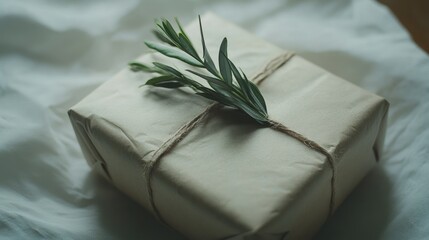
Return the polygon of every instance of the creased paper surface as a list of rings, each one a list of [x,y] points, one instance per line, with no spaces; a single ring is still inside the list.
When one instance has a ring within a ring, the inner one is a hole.
[[[286,135],[258,126],[239,111],[223,109],[212,113],[206,121],[195,129],[170,153],[164,156],[155,172],[153,181],[154,199],[164,220],[172,227],[191,239],[281,239],[287,235],[288,239],[303,239],[311,237],[328,217],[331,169],[325,157]],[[181,126],[203,110],[210,102],[189,92],[146,87],[139,88],[151,75],[135,73],[125,69],[97,89],[70,110],[70,117],[85,155],[89,163],[116,186],[144,206],[150,207],[143,172],[144,165],[158,147]],[[267,102],[270,118],[279,122],[317,142],[335,156],[337,169],[336,202],[340,203],[376,162],[377,156],[381,151],[388,105],[384,99],[359,88],[308,62],[296,55],[259,86]],[[211,14],[205,14],[202,19],[208,48],[214,58],[223,36],[229,40],[229,56],[249,77],[259,72],[272,59],[284,51],[251,35]],[[140,57],[139,62],[170,61],[180,68],[184,67],[179,62],[166,59],[156,53]],[[199,31],[197,22],[193,22],[186,30],[195,43],[199,42]]]

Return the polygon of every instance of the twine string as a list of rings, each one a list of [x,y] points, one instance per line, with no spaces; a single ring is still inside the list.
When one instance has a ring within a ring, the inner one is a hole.
[[[174,149],[175,146],[179,143],[195,128],[214,110],[222,107],[221,103],[213,103],[203,110],[203,111],[181,127],[166,141],[156,150],[149,161],[144,163],[144,174],[146,181],[146,187],[151,207],[155,215],[160,221],[164,222],[154,200],[152,184],[153,175],[154,171],[159,164],[163,156]],[[336,173],[333,156],[325,149],[317,143],[299,133],[296,132],[290,129],[281,123],[270,119],[269,122],[269,127],[274,130],[285,134],[293,138],[302,143],[309,148],[318,152],[326,156],[327,159],[332,172],[330,184],[331,186],[331,190],[329,208],[329,214],[333,213],[335,205],[335,185]],[[294,55],[294,53],[287,52],[289,53],[284,53],[273,59],[257,74],[250,79],[257,85],[261,84],[266,79],[278,69],[290,60]]]

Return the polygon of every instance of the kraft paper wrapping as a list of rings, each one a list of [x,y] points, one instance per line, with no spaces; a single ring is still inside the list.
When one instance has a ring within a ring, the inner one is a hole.
[[[257,125],[240,111],[228,109],[220,109],[212,113],[169,153],[163,157],[152,178],[152,184],[154,200],[163,220],[170,226],[191,239],[298,239],[306,239],[314,235],[329,215],[331,169],[325,156],[284,134]],[[143,73],[135,73],[125,69],[103,84],[69,111],[71,121],[87,161],[94,169],[122,191],[147,208],[151,210],[143,170],[145,164],[162,144],[184,124],[203,111],[211,102],[187,91],[145,87],[139,88],[151,75]],[[335,191],[337,207],[374,165],[380,156],[383,142],[388,104],[383,98],[368,92],[320,68],[296,55],[259,86],[266,100],[270,117],[320,144],[334,156],[337,171]],[[205,14],[202,18],[206,40],[209,50],[215,59],[222,38],[227,36],[229,45],[229,56],[250,77],[262,70],[268,62],[284,51],[211,14]],[[143,62],[168,61],[180,68],[184,67],[178,61],[167,59],[157,54],[147,54],[137,60]],[[198,24],[195,20],[186,29],[194,44],[200,43]]]

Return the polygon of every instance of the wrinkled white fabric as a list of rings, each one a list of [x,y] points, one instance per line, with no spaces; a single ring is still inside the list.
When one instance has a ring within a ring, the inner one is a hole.
[[[246,29],[283,48],[293,50],[305,58],[362,87],[383,96],[391,103],[384,155],[381,162],[343,204],[321,230],[315,239],[423,239],[429,235],[429,192],[426,185],[429,180],[428,148],[429,130],[429,57],[413,43],[408,35],[386,8],[373,1],[366,0],[346,1],[285,1],[281,0],[225,1],[90,1],[55,1],[49,0],[27,1],[1,0],[0,5],[0,239],[182,239],[182,237],[160,224],[142,208],[91,171],[84,160],[66,113],[69,108],[133,59],[146,50],[141,40],[151,38],[152,18],[178,16],[185,24],[198,14],[209,10],[240,25]]]

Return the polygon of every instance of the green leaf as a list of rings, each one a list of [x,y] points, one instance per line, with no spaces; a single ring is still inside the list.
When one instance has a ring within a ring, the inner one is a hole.
[[[168,44],[174,47],[176,47],[176,45],[162,32],[156,29],[152,30],[152,31],[157,38],[158,39],[163,42]]]
[[[241,72],[243,77],[243,82],[245,83],[246,87],[245,91],[246,91],[249,100],[252,104],[252,105],[258,109],[266,115],[266,108],[264,99],[262,104],[259,100],[258,96],[255,96],[259,93],[260,95],[259,89],[257,89],[256,85],[255,87],[252,91],[252,85],[254,85],[252,82],[247,79],[247,77],[244,72],[240,69]]]
[[[207,70],[216,76],[219,76],[219,73],[218,73],[213,61],[211,58],[206,46],[203,32],[201,20],[201,18],[199,15],[199,22],[201,38],[203,50],[204,66],[206,66]]]
[[[198,82],[187,77],[183,75],[181,79],[182,83],[183,82],[190,87],[196,90],[200,89],[198,88],[203,88],[204,86]]]
[[[153,70],[150,67],[145,65],[141,63],[135,62],[131,62],[128,64],[131,70],[135,72],[140,71],[150,72]]]
[[[148,66],[144,64],[137,62],[132,62],[128,64],[130,65],[129,66],[132,71],[136,72],[140,71],[152,73],[164,73],[164,72],[157,68]]]
[[[176,32],[168,20],[164,19],[162,19],[162,24],[164,32],[170,37],[170,39],[176,43],[180,42],[179,41],[178,36]]]
[[[255,84],[249,81],[249,85],[250,93],[252,94],[250,94],[254,102],[256,102],[261,110],[263,110],[265,114],[267,113],[267,109],[265,101],[261,93]]]
[[[212,82],[216,82],[225,86],[226,87],[228,87],[224,82],[216,78],[205,75],[198,72],[193,71],[188,69],[189,70],[185,70],[192,73],[206,80],[207,80],[208,83]]]
[[[167,81],[171,81],[175,79],[175,77],[173,76],[167,75],[163,75],[161,76],[157,76],[152,78],[148,80],[147,80],[145,84],[148,85],[156,85],[158,83]]]
[[[190,56],[172,47],[166,45],[160,44],[154,42],[146,41],[145,43],[148,47],[157,51],[166,56],[173,58],[178,59],[193,66],[199,67],[203,67],[203,65],[196,60]]]
[[[170,88],[177,88],[184,87],[186,86],[181,83],[176,81],[173,81],[169,82],[162,82],[155,85],[153,85],[157,87]]]
[[[157,31],[163,35],[168,41],[170,45],[170,43],[174,46],[178,47],[178,45],[175,40],[174,37],[170,36],[164,26],[163,21],[165,21],[165,19],[161,20],[157,19],[155,19],[155,22],[158,28],[158,30]]]
[[[186,38],[187,42],[191,43],[191,47],[192,45],[192,44],[189,38],[185,32],[183,28],[177,18],[175,16],[174,20],[175,18],[176,23],[179,28],[181,34]]]
[[[219,52],[219,57],[218,55],[219,61],[219,66],[220,72],[224,80],[230,85],[232,85],[232,76],[231,69],[228,62],[227,53],[227,38],[224,38],[221,44]]]
[[[169,66],[158,62],[153,62],[154,65],[160,69],[166,72],[171,74],[172,75],[177,77],[178,78],[182,78],[183,76],[184,75],[177,70],[172,67]]]
[[[182,48],[181,50],[186,52],[194,58],[201,66],[201,67],[205,67],[201,64],[202,61],[198,55],[198,54],[192,45],[186,38],[182,33],[179,33],[179,41],[180,45]]]
[[[213,90],[208,88],[204,88],[206,89],[201,91],[203,92],[197,92],[196,94],[204,97],[209,99],[220,103],[224,105],[233,107],[231,104],[230,99],[225,96],[224,96]]]
[[[158,76],[148,80],[145,84],[146,85],[150,85],[159,87],[172,88],[184,87],[185,86],[182,82],[178,81],[176,77],[167,75],[161,75],[163,76]]]
[[[210,86],[216,90],[225,94],[229,94],[231,91],[231,87],[229,86],[224,82],[216,78],[211,77],[191,70],[186,70],[206,80]]]
[[[246,113],[257,121],[262,124],[267,124],[268,122],[268,121],[267,117],[263,115],[254,109],[252,108],[244,102],[242,100],[236,99],[236,100],[233,104],[238,108],[245,112]]]
[[[236,67],[232,62],[231,60],[227,58],[228,62],[233,74],[239,85],[241,90],[242,90],[243,96],[247,98],[249,101],[249,93],[250,95],[248,84],[246,80],[244,79],[243,78],[240,73]]]

